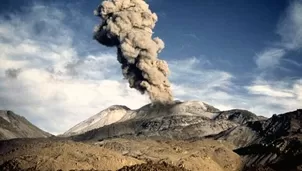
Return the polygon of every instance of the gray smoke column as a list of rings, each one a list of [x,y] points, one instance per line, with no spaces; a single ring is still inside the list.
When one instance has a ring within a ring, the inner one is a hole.
[[[122,72],[124,76],[129,82],[131,88],[134,88],[143,93],[147,92],[152,102],[165,104],[173,102],[172,91],[171,93],[170,83],[168,79],[169,69],[166,61],[158,59],[158,55],[164,47],[164,43],[159,37],[152,38],[153,33],[152,30],[154,28],[157,21],[157,15],[151,12],[147,3],[142,0],[104,0],[95,12],[95,15],[101,17],[102,21],[95,29],[94,38],[100,43],[109,47],[116,46],[117,48],[117,58],[122,66]]]
[[[19,68],[18,69],[10,68],[11,69],[7,69],[5,72],[5,74],[7,78],[16,79],[18,77],[22,70]]]

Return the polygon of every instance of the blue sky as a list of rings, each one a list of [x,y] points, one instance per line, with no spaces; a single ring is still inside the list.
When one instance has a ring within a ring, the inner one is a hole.
[[[159,56],[168,62],[171,72],[170,78],[172,83],[175,98],[183,100],[199,100],[212,105],[222,110],[237,108],[247,109],[257,114],[266,116],[302,108],[302,0],[256,0],[252,1],[242,0],[227,1],[199,0],[180,1],[176,0],[148,0],[151,10],[158,14],[159,20],[153,33],[165,41],[165,48]],[[99,19],[93,15],[93,11],[101,1],[97,0],[55,0],[51,1],[35,0],[3,0],[0,9],[0,68],[0,108],[12,110],[26,117],[31,121],[44,129],[53,133],[62,133],[75,124],[102,110],[111,105],[118,104],[126,105],[132,108],[137,108],[149,102],[148,98],[127,87],[127,83],[122,77],[119,64],[116,60],[115,49],[104,47],[92,39],[92,28],[99,23]]]

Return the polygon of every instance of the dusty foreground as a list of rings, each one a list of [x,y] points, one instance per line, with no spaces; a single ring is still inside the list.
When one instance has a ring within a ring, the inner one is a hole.
[[[177,170],[182,171],[186,170],[207,171],[232,171],[241,170],[242,164],[240,157],[231,150],[231,146],[221,141],[203,140],[195,141],[191,142],[170,140],[130,139],[112,139],[99,142],[76,142],[68,140],[50,139],[22,139],[17,140],[0,141],[0,170],[3,171],[27,170],[31,171],[72,170],[119,170],[123,171],[148,170],[160,171],[161,170]]]

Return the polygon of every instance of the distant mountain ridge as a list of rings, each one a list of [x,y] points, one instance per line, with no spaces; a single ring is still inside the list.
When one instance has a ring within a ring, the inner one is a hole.
[[[299,170],[302,166],[302,109],[266,118],[255,114],[246,110],[235,109],[226,111],[222,111],[212,106],[200,101],[176,101],[171,105],[148,104],[136,110],[132,110],[125,106],[115,105],[108,108],[69,129],[64,135],[66,137],[56,137],[65,141],[65,140],[86,141],[98,143],[102,144],[108,140],[121,139],[126,139],[135,141],[140,139],[151,140],[171,141],[178,140],[189,143],[201,141],[210,141],[229,144],[228,147],[232,151],[240,155],[244,166],[243,170],[251,171],[262,170],[282,171],[285,170]],[[10,111],[0,111],[0,139],[24,138],[47,137],[51,135],[41,130],[29,122],[23,117],[17,115]],[[124,154],[125,150],[118,144],[112,144]],[[56,138],[51,138],[48,140],[55,140]]]
[[[235,109],[237,110],[222,111],[212,106],[200,101],[184,101],[186,102],[175,101],[173,104],[164,106],[160,105],[151,105],[153,104],[146,105],[136,110],[132,110],[124,106],[113,106],[100,112],[100,113],[76,125],[64,134],[66,136],[70,136],[70,135],[79,140],[98,139],[104,139],[112,137],[129,136],[161,137],[181,139],[188,139],[207,136],[208,135],[217,134],[221,132],[237,126],[243,123],[250,121],[259,120],[259,118],[253,113],[243,110]],[[109,122],[104,122],[109,120],[106,117],[111,115],[111,111],[114,119]],[[83,128],[82,130],[77,128]]]
[[[17,138],[34,138],[49,137],[52,135],[40,129],[31,123],[24,117],[18,115],[11,111],[7,110],[0,110],[0,140],[10,139]]]
[[[146,105],[136,110],[132,110],[125,106],[115,105],[108,108],[91,117],[86,120],[81,122],[70,129],[64,133],[64,136],[68,136],[81,134],[86,132],[112,124],[117,123],[124,122],[128,120],[135,119],[144,119],[158,117],[177,115],[200,116],[208,118],[212,118],[216,116],[219,110],[209,105],[202,102],[194,101],[182,102],[176,101],[173,105],[168,107],[158,106],[154,106],[151,104]]]
[[[180,102],[178,101],[169,106],[158,106],[148,105],[136,110],[128,110],[123,107],[115,108],[117,111],[123,109],[127,111],[120,120],[86,132],[72,136],[71,138],[77,141],[93,140],[94,141],[102,141],[106,139],[123,137],[127,138],[146,137],[144,138],[175,139],[188,140],[191,142],[202,139],[211,139],[233,144],[233,150],[242,157],[245,167],[243,170],[255,171],[263,166],[263,169],[283,171],[289,168],[294,170],[302,166],[302,109],[278,115],[274,115],[270,118],[266,118],[255,114],[246,110],[235,109],[227,111],[221,111],[212,106],[202,102],[194,101]],[[287,163],[291,163],[289,167]]]

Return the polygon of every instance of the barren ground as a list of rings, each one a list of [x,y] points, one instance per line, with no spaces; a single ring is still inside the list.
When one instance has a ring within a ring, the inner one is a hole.
[[[219,141],[203,140],[188,142],[184,141],[137,139],[114,139],[97,142],[87,142],[85,143],[59,139],[21,139],[17,140],[0,141],[0,171],[28,170],[32,171],[41,170],[64,170],[116,170],[121,169],[121,171],[150,170],[187,170],[220,171],[231,171],[240,170],[242,165],[240,157],[230,149],[228,144]]]

